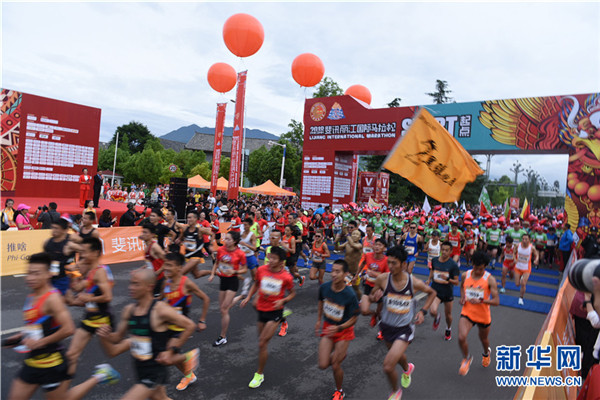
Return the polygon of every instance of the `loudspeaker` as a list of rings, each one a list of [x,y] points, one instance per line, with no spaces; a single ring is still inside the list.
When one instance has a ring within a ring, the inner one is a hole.
[[[176,219],[181,222],[186,220],[186,203],[188,186],[187,185],[187,178],[171,178],[169,188],[169,197],[172,204],[176,212]]]

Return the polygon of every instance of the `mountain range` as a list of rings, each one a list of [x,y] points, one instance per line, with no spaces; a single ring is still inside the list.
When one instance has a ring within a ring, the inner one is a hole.
[[[173,131],[163,135],[160,138],[179,142],[186,143],[194,136],[195,132],[197,132],[214,135],[215,129],[214,127],[200,127],[195,124],[191,124],[193,125],[181,127]],[[251,138],[279,140],[279,137],[273,134],[257,129],[246,129],[246,137]],[[226,136],[232,136],[233,131],[233,127],[225,127],[224,134]]]

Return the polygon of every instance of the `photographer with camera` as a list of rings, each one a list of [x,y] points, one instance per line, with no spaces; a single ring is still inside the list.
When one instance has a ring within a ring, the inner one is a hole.
[[[135,203],[127,203],[128,210],[122,215],[119,221],[119,226],[123,227],[124,226],[135,226],[136,222],[143,218],[143,213],[140,213],[135,210]]]
[[[582,357],[581,376],[585,377],[593,365],[599,363],[600,354],[600,319],[599,315],[600,311],[600,259],[581,259],[574,263],[568,271],[568,278],[570,283],[578,291],[575,296],[570,310],[573,315],[575,323],[575,340],[576,344],[581,346]]]
[[[48,206],[44,205],[43,207],[38,207],[38,212],[41,211],[41,213],[38,217],[36,221],[41,222],[41,229],[50,229],[52,224],[60,219],[60,213],[57,212],[57,203],[51,202]]]

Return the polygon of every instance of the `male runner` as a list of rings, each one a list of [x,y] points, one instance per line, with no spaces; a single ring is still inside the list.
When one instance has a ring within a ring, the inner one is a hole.
[[[418,250],[418,244],[423,242],[422,236],[418,234],[417,229],[417,225],[414,221],[409,224],[409,231],[403,235],[402,240],[404,244],[404,248],[408,256],[407,263],[408,261],[408,273],[412,274],[413,269],[416,262],[416,257]]]
[[[408,266],[406,250],[399,246],[388,249],[387,256],[390,272],[382,274],[377,277],[373,291],[366,301],[375,302],[382,300],[382,306],[380,326],[385,344],[389,349],[383,363],[383,368],[392,389],[392,393],[388,400],[400,400],[402,395],[402,389],[398,387],[398,377],[395,366],[399,363],[405,372],[401,378],[402,387],[407,388],[411,382],[411,376],[414,371],[414,364],[408,363],[405,351],[414,337],[415,324],[419,325],[424,321],[424,317],[436,296],[435,290],[428,286],[422,281],[407,272]],[[414,298],[417,291],[429,294],[421,311],[415,312],[415,302]]]
[[[524,305],[524,296],[526,289],[526,285],[531,272],[531,268],[532,260],[537,269],[539,261],[539,256],[538,252],[530,241],[530,236],[526,233],[521,236],[521,243],[516,247],[515,254],[515,285],[520,288],[520,296],[518,302],[519,305]]]
[[[55,287],[64,295],[69,287],[70,280],[64,267],[73,260],[74,251],[71,240],[71,236],[68,232],[69,224],[67,220],[61,218],[51,223],[51,237],[44,243],[43,248],[46,253],[50,256],[52,260],[50,270],[52,275],[52,285]]]
[[[25,330],[4,340],[2,347],[13,347],[17,352],[27,354],[23,365],[13,382],[8,396],[8,400],[22,400],[31,399],[39,387],[43,389],[45,398],[55,400],[75,400],[83,398],[97,383],[116,383],[119,379],[119,374],[108,363],[96,366],[93,377],[70,389],[69,385],[72,378],[68,373],[68,363],[65,357],[61,341],[73,334],[75,328],[69,312],[59,291],[53,287],[50,281],[52,275],[50,271],[51,257],[46,253],[37,253],[30,256],[26,283],[32,292],[27,298],[23,311]]]
[[[459,370],[459,374],[464,376],[468,373],[473,359],[469,352],[467,340],[468,333],[476,324],[478,327],[480,340],[482,344],[484,351],[482,359],[482,366],[487,368],[490,364],[490,356],[491,350],[488,339],[491,323],[490,305],[499,305],[499,298],[496,279],[485,269],[489,262],[489,257],[485,253],[478,251],[473,254],[473,269],[467,271],[462,274],[461,281],[461,295],[460,304],[463,305],[459,322],[459,345],[463,355],[463,359]]]
[[[516,248],[513,244],[513,238],[510,236],[506,236],[506,243],[500,258],[502,265],[501,287],[499,290],[500,293],[505,293],[506,277],[508,273],[510,279],[514,279],[515,257],[515,252]]]
[[[361,233],[357,226],[356,221],[353,220],[348,223],[347,229],[348,233],[345,237],[345,241],[341,244],[342,236],[336,237],[334,244],[336,250],[343,248],[345,251],[345,260],[348,262],[350,275],[355,276],[359,271],[359,267],[360,261],[363,255],[363,246],[361,243]],[[360,284],[359,279],[352,279],[352,286],[358,298],[362,298],[362,295],[359,284]]]
[[[368,297],[371,293],[378,276],[389,271],[387,258],[385,254],[386,246],[385,240],[381,238],[377,238],[374,243],[373,252],[364,254],[364,258],[360,265],[360,273],[357,273],[352,280],[357,280],[359,276],[364,275],[363,292],[360,305],[361,309],[361,314],[367,316],[371,316],[370,324],[372,328],[376,325],[377,321],[378,312],[370,310],[370,304],[368,300]]]
[[[109,342],[117,346],[125,341],[125,333],[129,332],[130,350],[133,358],[137,381],[131,389],[122,398],[144,400],[149,398],[165,400],[169,398],[166,393],[165,385],[168,379],[167,365],[175,364],[185,355],[179,354],[183,345],[194,331],[196,325],[189,319],[181,314],[164,302],[153,298],[154,287],[156,282],[156,277],[152,269],[142,268],[131,271],[129,287],[129,293],[136,303],[125,306],[117,330],[113,332],[109,325],[104,325],[98,330],[98,334]],[[169,341],[170,334],[168,330],[169,324],[184,328],[179,337]],[[197,365],[197,357],[189,360],[186,372],[193,372]]]
[[[312,265],[310,269],[309,278],[312,280],[318,279],[320,285],[324,284],[323,283],[323,278],[325,273],[327,258],[331,257],[330,256],[330,252],[327,245],[324,241],[324,234],[322,230],[317,230],[314,236],[314,240],[310,254],[312,261]]]
[[[184,256],[179,253],[170,253],[165,256],[164,268],[166,279],[162,292],[164,300],[179,313],[189,318],[192,295],[196,295],[201,300],[203,304],[202,312],[197,327],[198,331],[202,331],[206,329],[206,317],[210,303],[210,299],[193,281],[182,274],[183,266],[185,262]],[[177,390],[185,390],[190,384],[195,382],[197,378],[193,371],[186,374],[187,367],[186,362],[192,357],[198,357],[194,349],[190,352],[186,353],[186,358],[177,362],[176,367],[185,375],[176,387]],[[169,325],[169,331],[172,337],[166,347],[170,348],[173,342],[185,329],[176,325]]]
[[[453,286],[458,286],[459,282],[460,270],[457,264],[450,256],[452,252],[452,246],[450,242],[446,241],[441,244],[441,255],[432,259],[432,266],[429,277],[425,284],[431,283],[431,287],[436,291],[436,297],[433,302],[430,309],[431,314],[434,319],[433,326],[434,331],[438,329],[441,317],[437,310],[441,302],[444,304],[446,327],[444,339],[447,341],[451,340],[452,313],[453,299],[454,301],[453,290]]]
[[[452,244],[452,251],[451,256],[456,263],[460,266],[461,243],[465,240],[463,234],[459,231],[457,222],[453,222],[451,226],[451,230],[447,236],[448,241]]]
[[[164,282],[164,268],[165,252],[156,239],[156,226],[150,223],[145,223],[142,227],[142,231],[139,237],[146,245],[146,251],[144,256],[146,261],[146,267],[154,271],[157,277],[157,283],[154,290],[154,296],[159,298]]]
[[[341,367],[341,363],[345,359],[350,341],[355,339],[354,328],[359,312],[358,302],[354,291],[346,285],[345,276],[349,271],[347,261],[340,259],[333,262],[331,273],[332,281],[320,285],[319,292],[318,319],[315,328],[316,335],[321,337],[318,352],[319,368],[324,369],[332,367],[336,388],[332,400],[342,400],[346,396],[342,388],[344,373]],[[321,321],[324,316],[324,321],[321,327]]]
[[[491,258],[491,262],[490,265],[492,270],[495,269],[496,260],[500,249],[500,241],[502,233],[501,229],[498,226],[498,221],[495,217],[492,221],[492,227],[486,231],[487,251]]]
[[[472,228],[472,222],[468,220],[464,222],[465,230],[463,234],[464,236],[464,242],[463,251],[466,259],[466,263],[467,267],[470,265],[471,261],[472,254],[474,253],[477,243],[477,238],[478,236]]]
[[[88,237],[94,237],[100,240],[100,236],[99,232],[93,225],[96,221],[96,213],[89,211],[88,212],[84,212],[82,218],[81,223],[81,227],[79,231],[79,236],[84,239]]]
[[[285,304],[292,300],[295,296],[294,284],[292,275],[285,270],[284,266],[286,254],[285,250],[279,247],[272,247],[269,256],[269,263],[258,268],[255,281],[247,297],[241,302],[240,307],[244,307],[257,291],[258,295],[254,303],[255,307],[258,312],[259,356],[258,361],[258,368],[252,380],[249,384],[249,388],[258,388],[264,380],[264,370],[268,357],[268,343],[273,336],[279,323],[283,316],[283,311]],[[286,290],[288,293],[286,297]]]
[[[427,253],[427,265],[431,270],[431,262],[433,258],[440,256],[441,250],[441,243],[439,239],[440,235],[438,230],[434,229],[431,233],[431,238],[425,245],[423,250]]]
[[[184,255],[189,264],[184,265],[183,273],[186,274],[191,271],[195,278],[199,278],[210,274],[210,271],[206,270],[201,271],[197,269],[197,264],[204,263],[203,252],[206,244],[205,239],[206,235],[212,235],[212,230],[204,226],[199,226],[198,222],[199,218],[199,215],[197,211],[193,210],[187,214],[187,225],[184,225],[180,232],[180,235],[176,243],[183,243],[185,253]]]
[[[99,239],[93,237],[89,237],[82,240],[80,258],[77,265],[83,277],[74,279],[71,285],[71,289],[66,296],[66,300],[69,305],[84,307],[85,311],[80,325],[75,332],[66,355],[69,362],[69,375],[74,376],[79,357],[100,326],[106,324],[111,326],[113,322],[110,310],[110,302],[113,297],[112,288],[114,284],[114,279],[108,266],[99,264],[102,253],[102,245]],[[112,355],[107,348],[108,344],[104,339],[100,338],[100,343],[107,354]]]

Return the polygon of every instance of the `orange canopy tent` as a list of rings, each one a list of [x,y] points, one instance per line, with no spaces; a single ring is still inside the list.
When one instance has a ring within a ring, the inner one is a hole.
[[[264,195],[279,196],[295,196],[297,195],[293,192],[283,189],[276,185],[270,180],[269,180],[264,183],[260,185],[254,187],[246,188],[240,188],[240,191],[246,193],[260,194]]]
[[[210,181],[206,180],[199,175],[197,175],[188,179],[188,187],[206,189],[210,189]],[[223,177],[219,177],[217,183],[217,190],[224,191],[228,190],[228,180]]]

